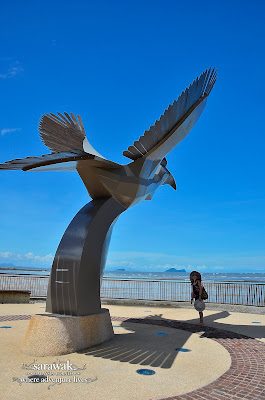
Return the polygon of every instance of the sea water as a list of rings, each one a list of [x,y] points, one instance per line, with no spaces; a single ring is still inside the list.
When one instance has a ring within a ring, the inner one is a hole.
[[[105,269],[104,277],[108,278],[142,280],[140,279],[155,280],[176,280],[185,281],[189,282],[189,272],[171,272],[139,271],[130,271],[112,270]],[[202,281],[212,281],[231,282],[235,281],[242,282],[256,282],[265,283],[265,273],[243,272],[242,273],[234,272],[229,273],[225,272],[215,272],[210,273],[199,271],[202,277]],[[2,267],[2,269],[0,264],[0,273],[11,274],[36,275],[49,276],[51,268],[33,267],[14,267],[14,269],[11,267]]]
[[[161,280],[173,280],[190,281],[189,276],[189,272],[180,272],[182,273],[174,272],[158,272],[124,271],[110,271],[106,270],[103,277],[126,279],[138,279]],[[223,272],[207,273],[201,272],[202,281],[217,281],[226,282],[237,281],[256,282],[265,283],[265,273],[253,273],[249,272],[241,273],[229,273]]]

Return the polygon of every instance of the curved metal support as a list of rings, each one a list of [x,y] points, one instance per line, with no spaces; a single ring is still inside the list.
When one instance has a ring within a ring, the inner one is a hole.
[[[46,311],[52,313],[77,316],[87,315],[99,313],[101,308],[100,295],[100,282],[104,271],[110,239],[113,227],[118,217],[126,208],[124,207],[113,198],[93,200],[85,205],[76,215],[71,222],[65,232],[58,247],[53,263],[49,283],[46,305]]]

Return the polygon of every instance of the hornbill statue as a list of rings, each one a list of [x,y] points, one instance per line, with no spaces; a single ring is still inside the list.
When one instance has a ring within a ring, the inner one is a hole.
[[[170,152],[183,140],[193,127],[199,118],[205,106],[209,95],[217,78],[216,70],[210,68],[202,73],[168,108],[148,131],[123,152],[124,156],[132,160],[129,164],[123,165],[107,160],[92,147],[86,136],[81,117],[66,113],[48,114],[43,115],[39,124],[39,132],[41,140],[50,149],[51,153],[36,157],[30,157],[8,161],[0,165],[1,170],[43,171],[76,170],[80,176],[92,200],[78,212],[64,233],[54,258],[49,283],[46,306],[46,311],[56,314],[79,316],[100,313],[100,283],[103,275],[110,238],[113,226],[120,214],[128,208],[144,200],[150,200],[159,186],[169,184],[176,190],[176,184],[173,176],[167,168],[166,155]]]

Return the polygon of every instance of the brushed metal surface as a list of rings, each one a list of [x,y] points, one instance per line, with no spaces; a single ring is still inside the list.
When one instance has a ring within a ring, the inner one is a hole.
[[[52,313],[70,315],[86,315],[99,313],[100,307],[100,283],[103,273],[112,229],[119,215],[127,209],[145,200],[151,200],[158,188],[162,185],[169,185],[176,190],[176,184],[173,176],[167,168],[167,161],[165,156],[175,148],[188,134],[200,117],[217,77],[215,69],[210,69],[205,71],[171,104],[158,121],[125,151],[122,154],[132,160],[129,164],[123,165],[107,160],[96,151],[87,139],[81,117],[66,113],[48,114],[43,115],[39,124],[39,131],[41,140],[53,153],[36,157],[30,157],[12,160],[0,165],[0,170],[22,169],[23,171],[66,170],[73,170],[77,171],[85,186],[89,195],[93,200],[81,209],[76,215],[66,230],[60,243],[53,262],[49,285],[47,301],[47,311]]]
[[[126,209],[111,197],[107,199],[94,200],[85,205],[76,215],[70,223],[63,236],[56,252],[53,263],[49,282],[46,306],[46,311],[57,314],[72,315],[82,315],[97,314],[100,310],[101,306],[100,299],[100,282],[103,275],[111,235],[113,227],[118,217]]]
[[[152,151],[152,147],[160,144],[173,128],[188,117],[192,109],[194,109],[203,99],[209,95],[217,78],[217,74],[216,70],[211,68],[205,71],[197,78],[193,82],[178,98],[173,104],[168,107],[158,121],[155,122],[155,125],[150,127],[149,130],[144,132],[144,135],[139,138],[139,142],[145,147],[146,150],[142,155],[134,151],[132,146],[128,147],[129,152],[123,152],[123,155],[134,160],[136,155],[139,158],[143,156],[148,157],[148,153]],[[131,157],[131,152],[135,156]]]

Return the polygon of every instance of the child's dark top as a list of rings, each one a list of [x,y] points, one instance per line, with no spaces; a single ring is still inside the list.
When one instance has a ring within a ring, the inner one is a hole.
[[[192,284],[193,288],[193,292],[195,297],[195,300],[199,299],[199,292],[200,288],[197,280],[196,282]]]

